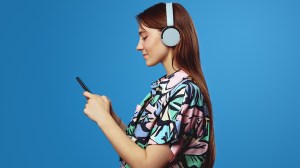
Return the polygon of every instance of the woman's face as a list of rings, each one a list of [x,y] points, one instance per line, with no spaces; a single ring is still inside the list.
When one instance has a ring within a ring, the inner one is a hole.
[[[153,66],[163,61],[167,57],[168,53],[168,47],[167,47],[162,43],[161,38],[161,33],[159,30],[146,27],[147,26],[142,25],[142,27],[139,27],[139,36],[140,36],[138,44],[136,49],[142,52],[143,56],[146,61],[146,65],[149,66]]]

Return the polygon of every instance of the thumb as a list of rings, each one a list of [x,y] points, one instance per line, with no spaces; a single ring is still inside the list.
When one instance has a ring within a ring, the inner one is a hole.
[[[94,95],[86,91],[84,91],[83,94],[87,99],[90,98],[94,97],[92,96]]]

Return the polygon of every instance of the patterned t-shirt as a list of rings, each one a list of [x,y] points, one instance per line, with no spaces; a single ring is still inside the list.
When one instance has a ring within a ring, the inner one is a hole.
[[[174,156],[166,167],[171,168],[183,167],[185,168],[194,167],[192,168],[201,167],[206,158],[209,139],[209,119],[207,107],[204,102],[204,98],[199,88],[188,74],[182,70],[178,70],[169,76],[165,75],[153,83],[151,85],[151,90],[139,105],[137,105],[135,112],[126,130],[126,133],[131,140],[145,150],[148,145],[163,144],[168,144]],[[128,168],[130,167],[125,161],[120,158],[122,168]]]

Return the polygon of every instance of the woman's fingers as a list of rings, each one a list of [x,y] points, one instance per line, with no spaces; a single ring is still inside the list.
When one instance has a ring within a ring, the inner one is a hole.
[[[103,96],[99,96],[106,102],[109,101],[107,97],[105,95],[101,95]]]
[[[94,95],[86,91],[84,91],[83,94],[87,99],[94,97],[92,96]]]
[[[102,104],[104,103],[108,105],[110,109],[112,108],[111,105],[111,101],[107,96],[103,95],[102,96],[95,94],[90,93],[86,91],[84,91],[83,94],[86,98],[89,104],[89,101],[94,100],[95,100],[99,103]]]

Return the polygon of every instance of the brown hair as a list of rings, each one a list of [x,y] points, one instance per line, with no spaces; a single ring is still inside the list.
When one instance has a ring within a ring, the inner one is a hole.
[[[180,41],[174,48],[173,56],[172,61],[172,67],[173,65],[174,59],[179,69],[182,69],[188,73],[199,87],[201,91],[204,96],[204,99],[209,111],[210,124],[209,131],[209,138],[207,158],[202,166],[206,168],[212,168],[214,164],[215,158],[215,152],[214,129],[213,124],[212,105],[211,103],[207,85],[202,70],[200,60],[199,46],[197,36],[193,22],[190,16],[184,7],[177,3],[173,3],[174,25],[179,32],[181,37]],[[145,10],[141,13],[136,16],[136,18],[140,26],[143,24],[147,27],[157,29],[161,31],[166,27],[166,7],[165,3],[159,3]]]

